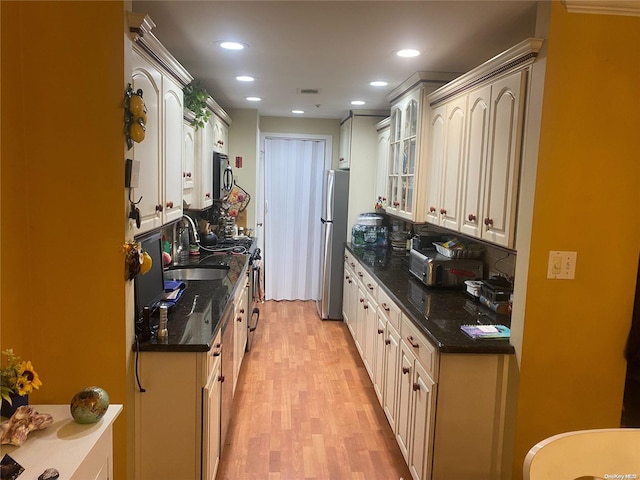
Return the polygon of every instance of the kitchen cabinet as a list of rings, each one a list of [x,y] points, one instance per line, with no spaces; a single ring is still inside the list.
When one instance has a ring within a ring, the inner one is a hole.
[[[338,169],[349,169],[351,161],[351,133],[353,120],[351,116],[350,116],[340,124],[339,157]]]
[[[163,138],[163,181],[164,186],[163,223],[169,223],[181,218],[183,210],[183,144],[184,140],[183,133],[183,97],[182,88],[166,74],[163,78],[163,122],[162,126]]]
[[[228,154],[228,131],[230,120],[224,111],[214,102],[213,103],[211,98],[208,103],[209,108],[214,112],[211,118],[212,122],[212,130],[213,150],[219,153]]]
[[[390,117],[388,117],[376,124],[377,138],[377,172],[375,196],[376,200],[380,199],[380,203],[384,208],[387,204],[387,194],[386,190],[388,170],[389,149],[390,127]]]
[[[339,167],[349,169],[349,189],[347,231],[349,235],[354,225],[358,223],[358,214],[373,211],[378,194],[376,189],[377,153],[377,137],[376,124],[387,116],[389,112],[361,110],[361,111],[351,111],[348,118],[342,123],[341,128],[340,148],[348,160],[348,167]],[[347,165],[343,161],[341,165]]]
[[[247,312],[247,298],[249,285],[246,279],[246,270],[242,275],[242,285],[238,285],[238,289],[234,297],[234,343],[234,362],[233,387],[234,395],[237,384],[237,381],[240,371],[245,352],[248,333],[248,323],[249,312]]]
[[[183,198],[187,204],[191,204],[193,191],[195,172],[195,130],[190,121],[185,118],[183,125],[183,167],[182,178]]]
[[[181,474],[189,478],[201,478],[203,472],[212,473],[218,461],[220,437],[219,412],[221,342],[219,330],[208,352],[139,352],[139,377],[145,391],[136,394],[135,409],[136,423],[135,462],[136,478],[174,479],[177,467]]]
[[[356,276],[351,265],[355,266],[353,259],[347,254],[345,254],[343,291],[343,319],[353,336],[355,335],[354,326],[355,322],[356,310],[358,303],[358,290]]]
[[[523,122],[529,72],[543,41],[531,37],[428,95],[426,101],[431,109],[429,139],[429,177],[426,188],[427,210],[425,214],[426,221],[508,248],[514,248],[520,160],[523,139]]]
[[[158,41],[150,31],[143,36],[135,36],[132,51],[132,66],[131,81],[133,90],[143,89],[143,97],[147,111],[147,120],[145,126],[145,138],[139,143],[135,143],[127,155],[139,164],[138,186],[131,189],[130,196],[132,200],[141,202],[137,206],[140,212],[140,225],[138,229],[131,220],[130,226],[135,236],[179,219],[182,215],[183,201],[183,158],[184,150],[183,123],[183,97],[182,88],[190,82],[193,78]]]
[[[162,217],[157,207],[162,204],[162,194],[161,139],[161,113],[162,75],[159,69],[148,60],[142,57],[135,49],[132,56],[132,87],[134,91],[142,89],[147,112],[147,118],[144,141],[135,143],[127,155],[139,164],[138,186],[131,189],[130,198],[138,202],[137,207],[140,213],[140,227],[134,234],[149,231],[162,225]]]
[[[203,390],[203,415],[202,426],[203,430],[202,439],[202,480],[215,480],[220,459],[221,447],[221,392],[223,380],[221,370],[221,358],[220,354],[208,357],[213,360],[212,366],[208,369],[209,373],[207,381]],[[214,342],[214,347],[218,353],[220,352],[221,342],[220,334],[219,333]]]
[[[424,96],[451,79],[451,75],[428,72],[418,72],[404,82],[390,93],[387,98],[391,103],[389,150],[386,189],[387,204],[385,208],[387,213],[412,221],[421,221],[424,216],[423,202],[419,201],[423,190],[424,162],[425,155],[424,151],[428,128],[428,119],[424,101]]]
[[[466,103],[468,98],[462,97],[433,109],[431,113],[430,132],[430,153],[428,161],[428,172],[426,194],[427,205],[426,212],[426,221],[432,223],[455,230],[460,229],[460,195],[461,173],[463,168],[466,118],[467,112]]]
[[[440,351],[407,312],[407,307],[396,301],[375,274],[376,267],[366,268],[355,252],[347,248],[345,255],[345,272],[352,268],[358,278],[358,325],[351,332],[366,367],[368,355],[373,355],[373,363],[369,372],[374,389],[396,438],[397,442],[414,479],[463,478],[467,480],[499,480],[510,470],[510,464],[505,466],[502,453],[508,441],[504,435],[507,418],[508,377],[515,361],[512,354],[492,353],[453,353]],[[374,328],[374,346],[372,350],[367,345],[367,312],[363,305],[377,309],[371,324]]]

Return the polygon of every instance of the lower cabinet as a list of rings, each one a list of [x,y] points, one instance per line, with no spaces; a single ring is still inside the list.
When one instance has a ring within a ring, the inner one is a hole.
[[[242,288],[238,287],[238,290],[234,299],[234,309],[235,313],[234,320],[234,341],[235,343],[233,352],[234,356],[233,387],[234,394],[240,370],[245,351],[248,333],[248,329],[247,320],[249,315],[246,311],[247,307],[247,294],[248,284]]]
[[[376,393],[414,480],[438,480],[446,478],[473,480],[499,480],[510,471],[510,462],[504,454],[508,379],[514,355],[500,354],[441,353],[390,298],[386,292],[348,251],[345,256],[345,279],[355,273],[357,286],[346,287],[345,291],[356,293],[345,297],[344,306],[347,320],[356,345],[370,376]]]
[[[211,480],[215,477],[220,451],[221,336],[219,332],[209,352],[140,352],[139,361],[140,383],[146,391],[136,393],[135,478],[162,480],[174,480],[178,474],[186,478]]]

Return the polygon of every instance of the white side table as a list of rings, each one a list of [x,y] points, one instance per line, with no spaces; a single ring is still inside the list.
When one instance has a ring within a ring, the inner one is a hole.
[[[60,479],[86,480],[113,480],[113,462],[112,429],[113,423],[122,410],[122,405],[110,405],[105,415],[95,424],[79,424],[74,421],[70,413],[70,406],[66,405],[31,405],[38,413],[47,413],[52,415],[54,423],[45,429],[30,432],[23,446],[2,445],[0,458],[8,454],[26,470],[17,479],[35,479],[48,468],[56,468],[60,473]]]

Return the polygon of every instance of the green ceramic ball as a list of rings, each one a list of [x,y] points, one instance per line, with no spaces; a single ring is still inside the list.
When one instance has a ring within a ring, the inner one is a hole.
[[[97,422],[103,417],[107,410],[109,405],[109,397],[106,391],[101,388],[95,386],[91,386],[83,389],[75,394],[70,403],[70,411],[72,416],[77,423],[84,424],[89,424]]]

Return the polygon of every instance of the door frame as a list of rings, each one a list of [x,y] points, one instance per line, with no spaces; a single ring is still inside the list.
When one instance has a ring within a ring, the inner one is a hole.
[[[288,133],[260,132],[260,137],[258,157],[258,163],[256,175],[256,213],[255,232],[254,234],[257,239],[257,246],[263,252],[265,252],[266,239],[264,234],[265,230],[265,214],[268,213],[268,207],[265,200],[265,172],[266,168],[265,147],[265,143],[267,139],[313,140],[314,141],[321,140],[325,142],[325,150],[324,169],[329,170],[332,166],[333,144],[333,135],[302,134]],[[266,286],[264,280],[265,276],[264,271],[264,263],[263,261],[261,275],[263,294],[263,298],[266,298],[265,292]]]

